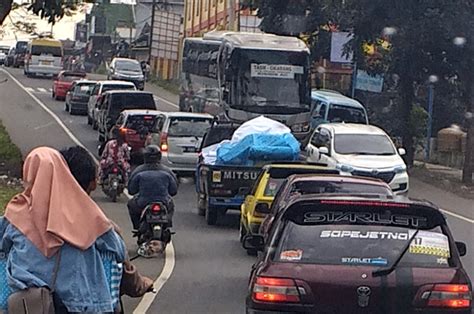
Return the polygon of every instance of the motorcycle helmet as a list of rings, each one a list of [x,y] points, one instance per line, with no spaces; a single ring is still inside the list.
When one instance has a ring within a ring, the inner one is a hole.
[[[148,164],[153,163],[158,163],[161,159],[161,152],[158,146],[156,145],[149,145],[145,147],[143,153],[144,162]]]

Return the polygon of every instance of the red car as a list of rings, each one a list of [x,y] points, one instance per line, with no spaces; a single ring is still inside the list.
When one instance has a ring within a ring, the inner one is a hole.
[[[377,200],[359,197],[317,197],[313,196],[301,196],[287,205],[276,217],[267,244],[261,235],[254,235],[244,238],[247,249],[256,249],[264,251],[252,269],[246,303],[247,313],[314,313],[318,314],[389,313],[417,314],[424,313],[457,313],[470,314],[472,309],[472,286],[469,278],[461,263],[460,256],[466,255],[466,245],[461,242],[455,242],[448,227],[444,216],[433,204],[407,200]]]
[[[66,95],[72,85],[73,82],[77,80],[83,79],[86,77],[86,73],[84,72],[61,71],[55,79],[54,79],[52,91],[52,97],[57,100],[64,100],[66,97]]]
[[[259,233],[263,235],[265,239],[268,235],[272,222],[280,210],[284,208],[291,199],[304,195],[316,194],[347,195],[369,196],[391,198],[395,196],[389,185],[381,180],[367,177],[348,176],[320,174],[316,175],[312,174],[306,174],[304,175],[291,175],[282,182],[275,196],[268,214],[260,226]]]

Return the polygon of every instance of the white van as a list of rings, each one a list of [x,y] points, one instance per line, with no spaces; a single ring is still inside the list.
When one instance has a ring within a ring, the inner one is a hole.
[[[26,76],[45,75],[56,76],[63,68],[63,50],[62,43],[58,40],[46,38],[38,38],[30,41],[28,45],[25,61],[24,72]]]

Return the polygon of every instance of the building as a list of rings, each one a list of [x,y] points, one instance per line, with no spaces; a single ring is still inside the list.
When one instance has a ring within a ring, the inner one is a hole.
[[[239,24],[238,19],[240,15],[239,13],[240,9],[239,0],[186,0],[185,5],[184,32],[185,37],[198,37],[209,31],[216,29],[219,30],[239,30]],[[234,10],[230,10],[232,6]]]

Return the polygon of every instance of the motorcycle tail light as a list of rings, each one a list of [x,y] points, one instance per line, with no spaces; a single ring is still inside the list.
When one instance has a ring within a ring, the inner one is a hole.
[[[151,211],[154,213],[159,213],[161,210],[161,208],[159,204],[154,204],[153,206],[152,204]]]
[[[118,173],[118,168],[113,168],[113,173]]]

